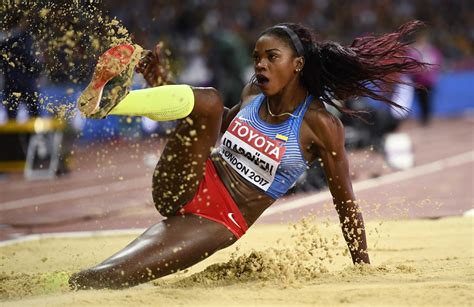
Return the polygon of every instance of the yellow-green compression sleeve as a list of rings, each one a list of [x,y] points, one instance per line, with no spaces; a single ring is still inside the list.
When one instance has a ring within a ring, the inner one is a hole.
[[[194,95],[190,86],[186,85],[167,85],[150,88],[130,91],[130,93],[111,110],[110,115],[146,116],[153,120],[160,121],[165,121],[183,118],[189,115],[193,109],[194,105]]]

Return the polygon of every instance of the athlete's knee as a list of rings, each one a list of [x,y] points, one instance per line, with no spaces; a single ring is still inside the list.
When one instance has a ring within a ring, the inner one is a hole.
[[[156,210],[160,213],[160,215],[164,217],[168,217],[176,215],[177,210],[179,210],[179,206],[178,208],[174,207],[171,203],[159,197],[154,196],[153,199]]]
[[[180,196],[174,194],[170,192],[164,191],[160,188],[154,186],[152,195],[154,204],[157,211],[163,216],[168,217],[173,216],[187,203],[192,200],[192,199],[196,191],[184,191],[178,194]]]
[[[193,111],[191,115],[208,118],[213,118],[220,119],[224,111],[224,105],[219,93],[215,88],[209,87],[194,87],[193,89],[195,100],[195,106]]]
[[[169,216],[173,215],[174,208],[173,207],[169,202],[171,195],[166,195],[168,191],[164,191],[154,182],[152,186],[152,196],[154,205],[156,209],[161,215],[166,217]]]

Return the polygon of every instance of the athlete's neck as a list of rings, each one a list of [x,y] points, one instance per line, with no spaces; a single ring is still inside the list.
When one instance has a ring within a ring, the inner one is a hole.
[[[290,91],[290,88],[284,88],[278,93],[274,95],[267,97],[269,106],[273,114],[280,114],[286,112],[292,113],[307,96],[308,92],[304,87],[300,86],[296,88],[294,86]]]

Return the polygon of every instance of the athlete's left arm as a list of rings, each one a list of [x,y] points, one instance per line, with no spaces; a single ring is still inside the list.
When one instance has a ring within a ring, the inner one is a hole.
[[[338,212],[340,223],[344,237],[347,243],[354,263],[370,263],[367,247],[365,229],[362,214],[354,196],[349,171],[349,165],[344,145],[344,128],[339,119],[326,111],[317,111],[311,128],[314,132],[315,138],[315,149],[324,170],[337,212]]]

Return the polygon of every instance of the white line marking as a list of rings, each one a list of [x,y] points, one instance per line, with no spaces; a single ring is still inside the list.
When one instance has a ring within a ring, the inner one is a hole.
[[[358,182],[353,185],[353,189],[355,193],[387,184],[414,178],[436,172],[449,168],[468,163],[474,161],[474,151],[468,152],[419,166],[407,170],[389,174],[379,177]],[[279,213],[300,208],[318,203],[324,201],[332,201],[332,197],[328,190],[321,192],[291,201],[282,202],[281,204],[274,207],[271,207],[264,212],[261,216],[270,216]]]
[[[466,211],[463,213],[464,218],[465,217],[474,217],[474,208],[471,209]]]
[[[141,188],[145,188],[151,183],[147,180],[134,178],[128,180],[115,182],[108,185],[99,185],[54,193],[47,194],[43,195],[16,200],[3,203],[0,203],[0,212],[8,210],[24,208],[25,207],[36,206],[49,203],[52,201],[58,202],[59,201],[65,201],[74,199],[99,195],[104,193],[117,192],[132,189]]]
[[[44,239],[52,239],[75,238],[80,238],[99,237],[110,236],[133,235],[137,235],[142,233],[147,229],[119,229],[115,230],[88,231],[69,232],[49,233],[27,235],[12,239],[0,242],[0,248],[3,247],[16,244]]]

